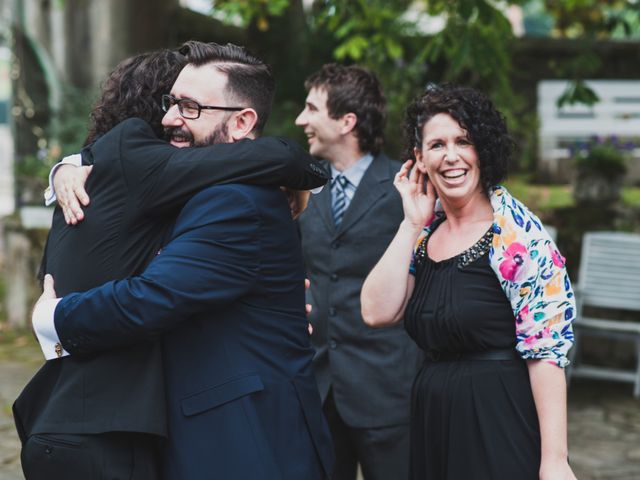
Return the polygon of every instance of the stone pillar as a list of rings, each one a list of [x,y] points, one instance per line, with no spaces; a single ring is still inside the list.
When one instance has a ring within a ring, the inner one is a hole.
[[[13,327],[23,328],[27,327],[28,303],[30,285],[33,281],[34,276],[32,271],[30,271],[28,259],[29,253],[30,243],[26,235],[16,230],[7,228],[5,235],[5,247],[6,251],[4,272],[7,318],[8,326]]]
[[[42,254],[42,247],[46,233],[39,230],[24,230],[16,220],[11,219],[4,224],[4,266],[3,270],[5,289],[5,304],[7,315],[7,323],[10,328],[31,328],[30,317],[32,307],[41,292],[40,286],[37,280],[37,274]]]

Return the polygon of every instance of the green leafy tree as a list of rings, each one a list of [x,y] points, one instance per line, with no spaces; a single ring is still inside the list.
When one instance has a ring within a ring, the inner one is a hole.
[[[388,149],[392,154],[399,151],[398,127],[405,105],[429,82],[455,82],[474,86],[488,93],[505,114],[516,139],[524,139],[536,134],[536,121],[523,99],[514,93],[512,81],[512,46],[516,40],[504,11],[510,6],[523,6],[526,10],[537,9],[549,18],[548,28],[555,37],[581,38],[586,42],[605,37],[616,38],[640,35],[640,2],[636,0],[569,0],[561,2],[544,0],[314,0],[306,11],[301,0],[216,0],[213,4],[213,14],[238,21],[254,32],[253,41],[270,63],[274,64],[281,84],[284,79],[287,98],[279,101],[291,118],[277,114],[281,127],[288,125],[288,133],[295,135],[292,117],[302,104],[303,78],[328,60],[360,64],[376,72],[383,84],[388,98]],[[592,104],[600,100],[583,80],[601,67],[600,58],[588,53],[554,67],[556,75],[575,80],[558,100],[559,105],[577,103]],[[425,31],[423,23],[441,21],[441,30]],[[268,42],[275,35],[279,44]],[[529,139],[522,144],[533,144]]]
[[[566,38],[579,39],[588,44],[603,39],[640,39],[640,3],[636,0],[568,0],[560,2],[553,0],[544,0],[544,7],[554,20],[555,24],[551,34],[558,38]],[[601,62],[597,57],[589,53],[583,53],[570,62],[557,68],[558,72],[564,76],[573,80],[558,100],[558,106],[578,103],[592,105],[600,101],[597,95],[583,80],[599,69]]]
[[[275,63],[282,62],[282,54],[287,58],[287,62],[299,71],[301,64],[310,67],[305,75],[314,70],[316,44],[329,45],[328,53],[335,61],[360,64],[373,70],[380,78],[388,95],[389,127],[388,143],[391,151],[399,151],[398,125],[401,121],[405,105],[429,82],[463,82],[485,90],[494,98],[514,123],[521,117],[514,113],[519,102],[510,85],[510,55],[508,47],[513,37],[511,27],[502,10],[491,0],[445,0],[416,2],[408,0],[316,0],[307,12],[298,7],[297,12],[304,17],[304,29],[284,44],[295,51],[293,59],[281,46]],[[273,3],[261,0],[216,0],[213,11],[228,19],[241,20],[241,24],[253,27],[265,36],[270,25],[276,25],[272,16],[285,15],[297,2],[293,0],[281,0],[274,2],[272,11],[266,9]],[[430,19],[444,19],[444,29],[435,33],[424,33],[419,24]],[[280,70],[279,78],[293,78],[297,73],[285,74]],[[305,53],[300,51],[300,44],[307,46]],[[513,5],[524,1],[509,1]],[[318,66],[330,58],[324,57]]]
[[[555,20],[554,34],[559,37],[570,38],[584,37],[597,38],[640,38],[640,3],[636,0],[569,0],[563,1],[545,0],[544,4],[546,9]]]

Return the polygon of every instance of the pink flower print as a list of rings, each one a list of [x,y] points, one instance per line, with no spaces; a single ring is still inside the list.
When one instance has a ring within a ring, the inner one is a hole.
[[[551,337],[552,335],[551,329],[547,326],[548,327],[545,327],[537,333],[535,334],[535,338],[539,340],[541,340],[545,338]]]
[[[504,254],[504,260],[500,263],[499,268],[501,274],[503,278],[509,281],[514,281],[519,271],[524,264],[528,256],[527,248],[522,244],[514,241],[507,249]]]
[[[563,268],[565,264],[565,259],[560,253],[557,249],[552,248],[551,244],[549,247],[554,265],[560,268]]]
[[[529,306],[525,305],[518,313],[516,317],[516,327],[518,331],[526,331],[527,327],[534,321],[534,317],[533,313],[529,311]]]
[[[549,327],[546,327],[534,334],[529,336],[524,340],[524,344],[531,348],[536,349],[536,345],[545,338],[552,336],[551,331]]]

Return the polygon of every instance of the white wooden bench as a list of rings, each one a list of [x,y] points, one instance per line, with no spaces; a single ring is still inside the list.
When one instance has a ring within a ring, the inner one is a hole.
[[[570,159],[570,147],[578,142],[583,142],[594,136],[602,137],[613,136],[631,140],[640,138],[640,80],[587,80],[586,84],[599,96],[600,101],[592,106],[582,104],[566,105],[559,108],[556,103],[567,87],[568,80],[542,80],[538,85],[539,151],[540,167],[554,179],[566,181],[572,171]],[[632,153],[633,158],[628,175],[629,180],[640,180],[640,147],[636,141],[636,148]]]
[[[576,287],[577,299],[577,316],[573,326],[577,341],[569,354],[573,362],[568,371],[569,377],[585,377],[634,383],[634,397],[640,397],[640,321],[625,320],[587,316],[583,314],[586,307],[635,312],[640,316],[640,234],[620,232],[588,232],[583,237],[582,250],[578,283]],[[636,356],[635,370],[625,370],[585,364],[581,360],[581,340],[588,335],[592,335],[633,342]]]

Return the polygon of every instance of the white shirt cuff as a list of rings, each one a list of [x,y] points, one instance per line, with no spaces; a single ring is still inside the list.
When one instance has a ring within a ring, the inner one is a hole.
[[[55,191],[53,185],[53,180],[55,175],[57,171],[62,165],[69,164],[73,165],[77,167],[82,166],[82,158],[80,153],[64,157],[61,161],[55,164],[51,169],[49,176],[49,184],[44,193],[45,206],[49,206],[56,201],[56,196]]]
[[[59,358],[70,355],[67,351],[62,348],[59,338],[55,329],[54,316],[56,307],[61,298],[42,300],[36,304],[32,316],[32,323],[34,331],[36,335],[45,358],[48,360]]]
[[[311,194],[319,194],[322,190],[324,187],[324,185],[322,185],[320,186],[310,190]]]

